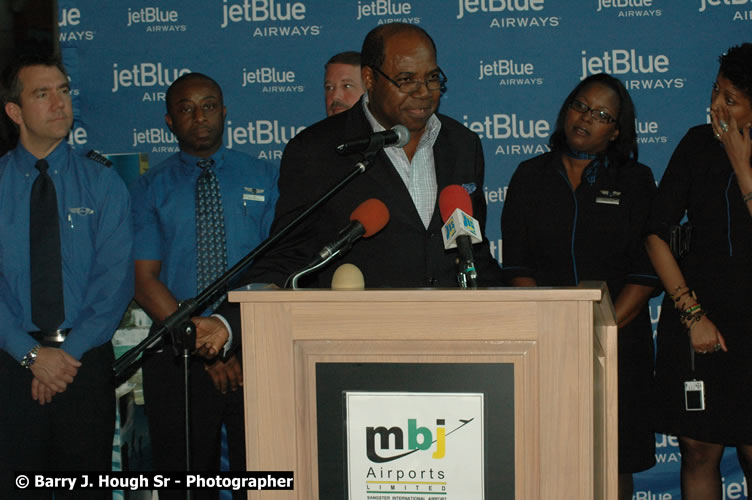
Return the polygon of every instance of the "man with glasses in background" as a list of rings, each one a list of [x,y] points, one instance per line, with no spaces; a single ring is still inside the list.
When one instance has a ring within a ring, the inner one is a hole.
[[[338,155],[337,146],[351,139],[403,125],[410,131],[410,140],[403,148],[389,147],[376,153],[368,170],[331,198],[277,245],[257,260],[243,278],[246,283],[274,283],[282,287],[289,275],[306,266],[322,247],[337,238],[338,231],[348,225],[351,212],[362,202],[371,198],[381,199],[389,209],[390,221],[377,235],[356,242],[345,256],[301,281],[300,286],[329,288],[334,270],[342,263],[349,262],[361,269],[367,288],[432,287],[457,287],[456,250],[444,251],[441,229],[443,223],[438,207],[438,195],[445,186],[457,184],[464,187],[472,200],[474,216],[485,228],[486,206],[483,194],[484,160],[479,137],[454,119],[436,113],[447,79],[437,63],[435,43],[422,28],[409,24],[395,23],[378,26],[366,35],[361,52],[362,78],[367,92],[351,109],[313,125],[300,133],[288,143],[282,158],[279,185],[281,190],[271,234],[284,227],[350,171],[362,157],[358,154]],[[480,285],[501,283],[499,267],[490,254],[488,240],[473,247]],[[199,336],[222,343],[227,334],[218,318],[199,320]],[[234,341],[240,337],[239,314],[226,303],[217,312],[223,313],[232,326]]]

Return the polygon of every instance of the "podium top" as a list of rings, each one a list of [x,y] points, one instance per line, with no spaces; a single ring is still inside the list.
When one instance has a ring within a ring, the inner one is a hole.
[[[347,290],[311,289],[295,290],[267,289],[250,291],[236,290],[228,294],[229,302],[250,302],[263,303],[286,302],[435,302],[505,302],[586,301],[600,302],[608,292],[605,282],[584,282],[576,287],[551,287],[517,288],[512,287],[482,288],[473,290],[424,288],[420,289],[383,289]]]

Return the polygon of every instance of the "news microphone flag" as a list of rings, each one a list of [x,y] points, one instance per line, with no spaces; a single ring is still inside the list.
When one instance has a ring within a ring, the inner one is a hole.
[[[468,236],[471,240],[472,245],[482,242],[482,238],[478,221],[457,207],[450,216],[442,228],[443,243],[445,249],[457,248],[457,238],[461,236]]]

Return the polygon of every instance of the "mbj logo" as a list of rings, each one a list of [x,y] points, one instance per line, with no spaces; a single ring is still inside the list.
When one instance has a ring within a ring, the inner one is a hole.
[[[175,68],[169,69],[162,66],[162,63],[145,63],[135,64],[129,69],[118,69],[118,63],[113,63],[113,85],[112,92],[115,93],[122,87],[149,87],[158,86],[167,87],[179,77],[184,74],[192,72],[187,68]]]
[[[669,71],[669,60],[668,56],[662,54],[654,55],[638,55],[635,49],[616,49],[609,51],[604,51],[602,56],[595,56],[589,57],[586,51],[582,49],[582,59],[581,57],[582,71],[581,80],[586,78],[589,74],[593,74],[603,72],[617,75],[631,73],[636,74],[665,73]]]
[[[700,0],[701,6],[700,4],[699,12],[704,12],[708,6],[731,5],[739,6],[740,5],[745,5],[751,2],[748,0]]]
[[[472,14],[479,12],[493,12],[538,11],[544,10],[544,0],[458,0],[459,9],[457,19],[463,19],[465,12]]]
[[[421,450],[428,450],[436,442],[436,448],[432,455],[433,459],[442,459],[445,455],[445,442],[446,438],[445,419],[436,419],[436,439],[434,439],[431,430],[426,427],[417,427],[417,419],[408,419],[408,451],[400,454],[389,456],[380,456],[376,450],[376,436],[380,437],[380,450],[390,450],[390,436],[394,436],[394,450],[404,450],[404,433],[402,428],[395,426],[388,429],[382,426],[366,428],[366,438],[367,456],[372,462],[379,463],[390,462],[409,455]],[[466,421],[462,420],[463,424],[469,423],[473,419]]]
[[[228,4],[228,0],[223,0],[223,21],[220,27],[225,29],[230,22],[234,22],[289,21],[293,20],[300,21],[305,19],[306,8],[304,4],[300,2],[289,2],[281,3],[277,0],[243,0],[243,4]]]

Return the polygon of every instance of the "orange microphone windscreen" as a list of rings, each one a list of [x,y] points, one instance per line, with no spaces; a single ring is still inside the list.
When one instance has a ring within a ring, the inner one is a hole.
[[[458,207],[468,215],[472,217],[473,213],[472,203],[469,195],[465,189],[460,185],[454,184],[446,187],[442,190],[439,196],[439,206],[442,219],[445,223]]]
[[[363,202],[351,213],[350,220],[352,221],[356,220],[361,223],[365,230],[363,237],[369,237],[378,232],[388,223],[390,217],[388,208],[380,199],[372,198]]]

